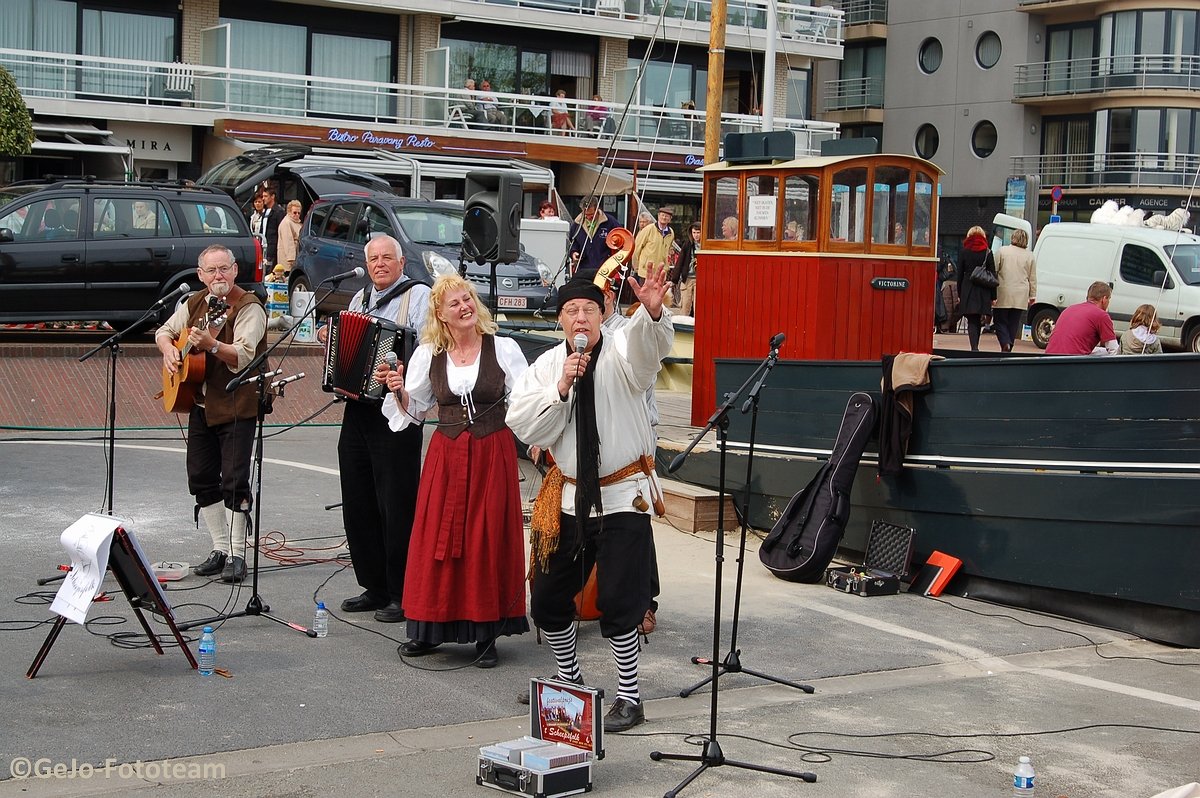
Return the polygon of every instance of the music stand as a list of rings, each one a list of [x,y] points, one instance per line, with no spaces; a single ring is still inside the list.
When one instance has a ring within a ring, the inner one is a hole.
[[[757,371],[758,377],[741,408],[742,414],[751,413],[751,419],[744,491],[740,516],[741,526],[730,641],[728,653],[718,666],[719,673],[744,673],[768,681],[800,690],[810,695],[815,691],[812,686],[787,680],[744,667],[740,659],[741,652],[737,646],[746,546],[749,524],[751,488],[754,451],[760,394],[768,375],[778,361],[778,348],[783,342],[783,334],[772,339],[770,352],[767,358]],[[693,685],[680,691],[680,697],[687,697],[696,690],[713,680],[711,675]],[[709,659],[697,656],[690,659],[694,664],[711,665]]]
[[[793,771],[729,759],[725,757],[718,739],[718,705],[719,695],[722,593],[722,572],[724,540],[724,502],[725,494],[728,415],[738,397],[774,365],[773,359],[777,357],[777,342],[773,339],[772,352],[735,392],[725,394],[725,400],[683,452],[674,459],[668,468],[669,472],[675,472],[709,430],[717,430],[719,457],[718,488],[719,492],[715,557],[713,629],[711,666],[712,673],[708,681],[712,682],[709,725],[709,731],[701,754],[677,754],[652,751],[650,757],[652,761],[697,761],[700,765],[688,775],[674,788],[664,794],[664,798],[673,798],[709,768],[727,766],[799,779],[810,784],[818,779],[812,772]]]
[[[191,668],[196,669],[197,663],[181,632],[184,627],[177,625],[172,611],[154,575],[148,570],[145,560],[124,528],[118,525],[110,545],[108,565],[157,654],[164,654],[162,646],[148,624],[142,612],[143,607],[156,614],[162,616],[188,661]],[[26,675],[30,679],[35,678],[66,622],[67,618],[60,614],[54,622],[48,635],[36,655]]]

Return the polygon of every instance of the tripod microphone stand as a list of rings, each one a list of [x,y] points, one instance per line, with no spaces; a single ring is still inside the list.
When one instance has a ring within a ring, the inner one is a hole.
[[[719,681],[722,671],[720,661],[722,594],[722,567],[724,559],[724,499],[725,495],[728,415],[738,396],[773,367],[778,345],[782,340],[781,335],[772,340],[772,355],[762,362],[736,392],[725,394],[725,401],[712,415],[704,428],[694,437],[685,450],[672,461],[667,471],[674,473],[703,437],[711,430],[717,430],[719,457],[718,489],[719,493],[715,560],[712,658],[708,662],[713,671],[708,680],[712,682],[709,729],[701,754],[677,754],[652,751],[649,758],[654,761],[685,761],[698,762],[699,766],[674,788],[664,794],[664,798],[673,798],[709,768],[727,766],[799,779],[811,783],[818,779],[814,773],[788,770],[727,759],[719,743],[717,723],[719,695]]]
[[[251,589],[251,596],[244,610],[214,616],[178,625],[180,630],[184,630],[231,618],[253,616],[262,617],[301,632],[311,638],[316,638],[316,632],[306,627],[270,614],[270,608],[263,600],[259,592],[259,553],[261,510],[262,466],[264,450],[263,435],[266,410],[266,398],[269,389],[275,396],[283,397],[285,384],[305,377],[303,372],[268,384],[269,379],[283,372],[279,371],[258,374],[254,373],[272,352],[276,350],[304,321],[334,289],[339,280],[360,274],[349,273],[332,278],[335,284],[301,316],[273,343],[249,363],[245,369],[226,386],[226,390],[231,393],[243,385],[253,382],[257,383],[257,406],[253,479],[254,488],[253,553]]]
[[[769,355],[756,372],[757,378],[741,408],[742,414],[751,413],[751,419],[744,491],[740,515],[741,525],[729,650],[717,667],[720,674],[733,673],[743,673],[768,681],[800,690],[808,694],[813,694],[813,686],[794,682],[744,667],[740,658],[741,651],[737,647],[746,545],[749,524],[751,485],[759,401],[759,396],[769,374],[778,361],[778,350],[784,340],[784,334],[780,333],[771,339]],[[699,682],[680,691],[679,696],[686,697],[715,678],[711,674]],[[690,659],[694,664],[711,665],[710,659],[697,656]]]

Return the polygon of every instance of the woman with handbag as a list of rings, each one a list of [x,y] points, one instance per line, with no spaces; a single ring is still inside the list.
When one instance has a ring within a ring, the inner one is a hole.
[[[979,351],[979,342],[981,331],[981,316],[990,314],[999,281],[994,261],[984,230],[978,226],[972,226],[963,241],[958,270],[959,312],[968,319],[968,332],[971,351]]]

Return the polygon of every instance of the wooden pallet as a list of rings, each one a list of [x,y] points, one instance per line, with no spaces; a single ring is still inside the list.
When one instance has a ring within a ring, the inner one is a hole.
[[[678,528],[687,531],[711,531],[716,529],[717,525],[719,497],[717,492],[703,487],[677,481],[659,479],[663,492],[667,521]],[[730,531],[739,528],[736,514],[730,497],[727,493],[724,505],[725,511],[725,530]]]

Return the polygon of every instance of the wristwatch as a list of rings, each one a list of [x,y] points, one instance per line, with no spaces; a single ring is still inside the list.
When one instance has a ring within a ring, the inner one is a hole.
[[[219,342],[215,342],[213,346],[209,349],[210,354],[214,355],[218,355],[219,346]]]

